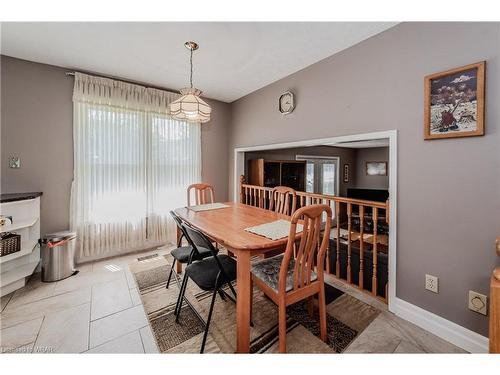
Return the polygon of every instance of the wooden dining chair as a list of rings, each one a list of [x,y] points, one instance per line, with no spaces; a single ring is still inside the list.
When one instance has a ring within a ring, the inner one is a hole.
[[[332,212],[330,207],[326,205],[311,205],[297,209],[291,219],[291,225],[286,249],[284,254],[256,262],[251,266],[252,282],[260,288],[272,301],[278,305],[279,325],[279,352],[286,353],[286,307],[304,299],[308,298],[308,313],[313,316],[314,296],[318,295],[319,306],[320,336],[321,340],[327,342],[326,305],[324,283],[324,265],[326,252],[329,240]],[[299,220],[303,220],[303,231],[294,257],[294,246],[296,242],[297,225]],[[326,212],[326,223],[322,233],[322,214]]]
[[[204,183],[196,183],[188,186],[187,191],[187,205],[190,206],[192,205],[191,202],[192,191],[194,190],[194,199],[195,197],[194,205],[197,205],[213,203],[215,202],[214,193],[214,189],[212,185]]]
[[[270,210],[282,214],[290,216],[294,213],[296,206],[296,198],[297,196],[295,190],[289,187],[281,186],[277,186],[272,190],[271,195]]]

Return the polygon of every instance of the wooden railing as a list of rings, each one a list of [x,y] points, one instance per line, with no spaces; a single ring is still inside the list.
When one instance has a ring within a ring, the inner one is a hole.
[[[357,286],[360,290],[365,290],[364,272],[366,267],[372,267],[372,279],[370,292],[373,296],[381,297],[377,292],[378,282],[377,275],[379,246],[381,245],[378,230],[379,221],[382,220],[389,224],[389,202],[381,202],[371,201],[297,191],[297,206],[292,210],[305,206],[315,204],[326,204],[332,207],[333,219],[332,230],[335,230],[336,257],[334,273],[330,268],[330,261],[326,262],[326,271],[341,280],[341,237],[347,230],[347,276],[345,280],[349,284]],[[272,196],[272,188],[246,184],[244,176],[240,176],[240,202],[249,205],[266,209],[270,208]],[[352,245],[353,241],[359,241],[359,268],[357,285],[353,283],[352,260]],[[371,246],[372,260],[372,265],[364,265],[364,251],[369,250]],[[357,212],[356,217],[359,222],[359,232],[353,231],[353,211],[355,207]],[[373,232],[365,233],[364,223],[369,221],[373,224]],[[387,283],[383,299],[387,302]],[[388,255],[388,241],[383,246]],[[330,259],[329,248],[326,259]],[[381,216],[380,212],[385,210],[385,214]]]
[[[490,288],[490,319],[489,326],[489,349],[490,353],[500,353],[500,267],[497,267],[493,272],[491,279]],[[496,242],[496,253],[500,258],[500,237],[497,237]]]

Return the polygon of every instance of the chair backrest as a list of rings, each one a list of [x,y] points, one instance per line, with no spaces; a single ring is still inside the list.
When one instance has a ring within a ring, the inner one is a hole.
[[[289,187],[281,186],[276,186],[272,191],[270,206],[270,210],[282,214],[291,216],[294,212],[296,207],[296,194],[295,190]]]
[[[293,291],[311,284],[311,275],[316,265],[317,281],[323,283],[323,276],[325,256],[328,245],[331,226],[332,211],[328,205],[310,205],[298,209],[292,216],[289,236],[287,246],[280,269],[279,286],[279,291],[284,293],[286,289],[286,279],[290,263],[293,258],[295,262],[293,269]],[[298,245],[295,249],[295,259],[294,256],[294,246],[296,246],[296,241],[297,224],[299,220],[303,220],[303,229],[301,238]],[[326,222],[324,228],[322,228],[322,219],[323,213],[326,213]],[[323,229],[323,237],[321,240],[321,233]]]
[[[211,252],[223,276],[227,279],[227,276],[221,263],[217,256],[218,251],[213,245],[209,238],[202,232],[195,228],[194,228],[186,223],[182,223],[183,230],[185,234],[187,240],[194,250],[198,251],[200,247],[208,248]]]
[[[213,186],[205,183],[197,183],[190,185],[187,189],[187,205],[191,207],[191,191],[194,190],[194,195],[195,199],[194,201],[194,205],[198,205],[211,203],[215,202],[214,194],[214,190]]]
[[[183,227],[182,226],[183,222],[181,218],[173,211],[170,211],[170,214],[174,220],[178,228],[181,232],[181,236],[179,238],[177,242],[177,247],[180,247],[182,243],[182,239],[183,237],[186,238],[186,235]]]

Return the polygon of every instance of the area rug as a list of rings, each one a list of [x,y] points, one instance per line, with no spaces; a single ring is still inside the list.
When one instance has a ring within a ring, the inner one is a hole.
[[[174,310],[179,290],[177,280],[173,276],[169,289],[165,289],[172,258],[168,255],[153,255],[147,257],[139,258],[128,266],[133,275],[153,333],[160,352],[165,353],[199,353],[204,329],[204,321],[207,316],[211,298],[211,292],[202,291],[191,280],[188,284],[186,296],[196,312],[186,303],[182,306],[179,323],[175,322]],[[287,308],[287,353],[342,353],[349,345],[379,314],[379,310],[325,283],[325,289],[327,308],[327,322],[328,344],[319,339],[319,321],[317,308],[313,317],[308,316],[306,301],[302,301]],[[278,314],[276,305],[257,288],[253,289],[253,326],[250,331],[251,336],[250,353],[278,353]],[[215,305],[206,346],[205,353],[234,353],[236,345],[236,305],[228,299],[224,300],[218,296]]]

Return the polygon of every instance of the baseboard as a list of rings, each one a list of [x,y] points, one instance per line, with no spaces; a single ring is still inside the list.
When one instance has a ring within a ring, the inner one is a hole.
[[[488,349],[489,343],[488,338],[421,308],[408,302],[398,298],[394,298],[391,305],[391,311],[400,317],[424,329],[449,342],[471,353],[488,353]]]
[[[96,256],[82,257],[76,257],[75,262],[77,266],[85,263],[102,260],[109,259],[118,256],[130,255],[134,253],[138,253],[138,254],[142,251],[154,250],[156,248],[170,244],[167,242],[162,242],[148,241],[141,245],[131,248],[125,250],[119,249],[121,250],[112,251],[95,255]]]

